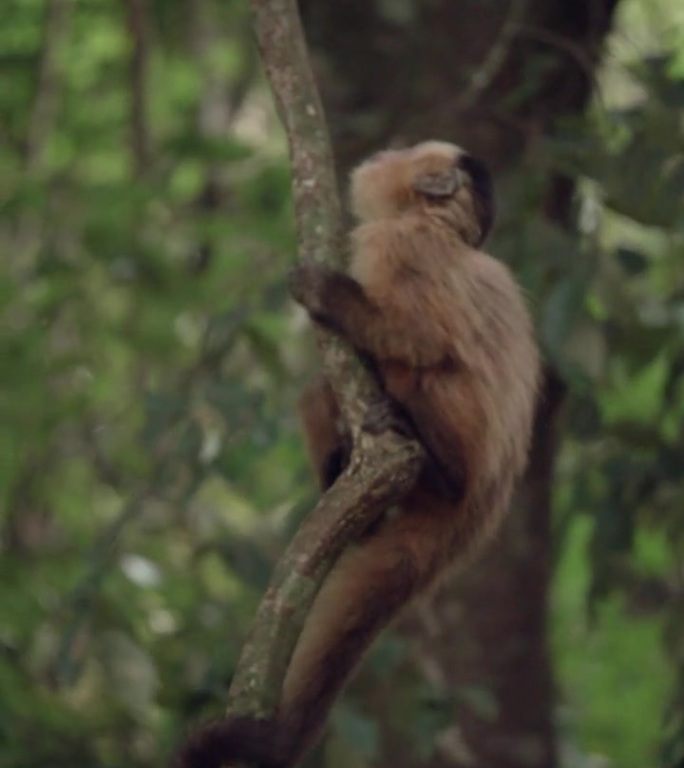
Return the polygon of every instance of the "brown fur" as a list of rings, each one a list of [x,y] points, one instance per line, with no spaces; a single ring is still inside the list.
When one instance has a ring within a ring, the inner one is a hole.
[[[263,759],[263,741],[257,759],[268,768],[293,765],[321,728],[337,694],[373,638],[415,594],[427,588],[450,564],[467,560],[496,529],[510,502],[513,486],[525,467],[532,425],[539,365],[530,319],[516,283],[505,266],[477,249],[491,221],[490,203],[470,158],[453,145],[431,141],[408,150],[383,152],[361,165],[352,175],[351,204],[360,222],[352,234],[352,257],[348,276],[312,264],[297,269],[292,280],[293,293],[315,319],[334,328],[372,360],[384,390],[408,420],[430,456],[416,486],[403,501],[397,514],[391,514],[340,559],[316,598],[288,670],[268,757]],[[301,406],[308,447],[323,487],[327,487],[344,463],[348,448],[339,426],[339,412],[326,382],[307,392]],[[229,759],[224,730],[217,751]],[[210,768],[210,764],[184,762],[190,768]]]

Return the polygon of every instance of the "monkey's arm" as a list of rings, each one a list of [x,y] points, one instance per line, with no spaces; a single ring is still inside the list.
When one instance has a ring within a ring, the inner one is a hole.
[[[347,275],[317,264],[305,264],[294,269],[290,277],[290,289],[295,300],[307,309],[313,319],[345,336],[353,346],[362,351],[377,354],[378,341],[387,336],[387,329],[380,309],[370,301],[360,284]]]
[[[381,365],[389,361],[413,370],[454,366],[453,341],[450,329],[439,314],[440,301],[434,301],[434,282],[421,273],[408,270],[388,274],[380,302],[373,295],[366,292],[364,286],[348,275],[317,264],[307,264],[297,267],[290,275],[290,287],[293,298],[306,308],[313,319],[342,335],[359,351],[368,355]],[[392,243],[391,252],[407,251],[407,245]]]
[[[420,332],[424,326],[418,317],[411,328],[403,328],[398,317],[389,317],[369,299],[361,285],[349,276],[319,265],[303,265],[293,271],[290,281],[293,297],[305,307],[313,319],[333,329],[348,339],[353,346],[380,362],[386,360],[400,368],[399,376],[408,375],[409,380],[421,369],[420,362],[434,358],[432,373],[449,376],[448,372],[441,373],[440,369],[446,359],[440,349],[441,345]],[[390,428],[418,438],[429,455],[422,472],[422,481],[443,498],[456,502],[462,498],[465,484],[465,472],[458,453],[451,444],[446,446],[446,455],[432,449],[431,440],[420,430],[421,419],[414,418],[415,395],[411,394],[412,386],[408,387],[405,400],[394,392],[390,384],[387,391],[394,403],[388,410],[387,403],[379,403],[368,415],[364,426],[368,431],[379,432]],[[321,399],[317,396],[303,411],[309,449],[318,474],[325,478],[326,470],[322,463],[339,456],[327,447],[321,452],[321,445],[328,442],[316,436],[317,450],[311,451],[313,437],[321,427],[319,415]],[[335,474],[326,484],[331,484]]]

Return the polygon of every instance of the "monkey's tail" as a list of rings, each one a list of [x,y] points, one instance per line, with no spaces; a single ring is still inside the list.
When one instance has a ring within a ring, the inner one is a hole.
[[[280,754],[286,756],[286,765],[293,765],[318,734],[325,722],[335,699],[374,638],[393,619],[415,594],[425,589],[458,555],[469,535],[460,523],[468,524],[463,505],[454,506],[436,498],[420,492],[413,492],[397,516],[387,518],[379,529],[344,554],[328,576],[315,600],[292,658],[285,681],[278,719]]]
[[[344,553],[328,576],[315,600],[295,649],[284,683],[282,698],[275,721],[236,718],[218,721],[193,734],[179,753],[175,768],[216,768],[241,762],[266,768],[292,768],[320,733],[334,701],[375,637],[417,593],[426,589],[449,564],[466,562],[482,537],[483,525],[482,510],[469,498],[456,505],[417,488],[404,501],[398,515],[389,515],[375,531]]]
[[[375,532],[344,553],[326,579],[311,608],[288,669],[283,688],[283,694],[275,721],[260,721],[250,717],[218,720],[192,733],[177,754],[174,768],[214,768],[241,763],[268,768],[289,768],[295,764],[318,735],[326,720],[332,704],[352,671],[373,639],[430,577],[425,558],[432,557],[426,537],[436,546],[441,535],[426,520],[420,531],[409,531],[402,513],[398,517],[386,520]]]

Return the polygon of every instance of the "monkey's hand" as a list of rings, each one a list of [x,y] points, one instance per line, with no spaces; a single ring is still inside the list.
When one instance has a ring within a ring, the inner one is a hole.
[[[307,309],[313,319],[346,338],[355,348],[361,352],[376,356],[376,339],[384,327],[382,314],[378,306],[369,300],[362,286],[350,276],[318,264],[303,264],[293,270],[290,276],[290,289],[294,299]]]
[[[334,325],[330,316],[331,298],[336,281],[344,276],[327,267],[317,264],[309,263],[298,266],[290,273],[289,280],[290,291],[294,299],[305,308],[313,319],[327,325]]]

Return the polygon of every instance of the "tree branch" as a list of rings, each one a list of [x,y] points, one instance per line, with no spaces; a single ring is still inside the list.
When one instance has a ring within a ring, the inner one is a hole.
[[[325,368],[355,441],[350,466],[321,500],[303,524],[275,569],[272,581],[259,608],[238,665],[229,696],[228,713],[270,717],[276,710],[287,666],[306,617],[317,592],[338,556],[414,484],[423,456],[421,447],[390,432],[376,437],[362,431],[360,425],[371,398],[380,397],[377,385],[349,346],[333,334],[317,328],[317,337]],[[295,0],[251,0],[256,32],[264,64],[289,141],[299,250],[304,256],[340,269],[343,265],[341,212],[328,133],[319,96],[312,74]]]
[[[50,0],[46,6],[42,42],[35,94],[29,118],[26,134],[25,156],[26,172],[28,176],[34,176],[42,170],[46,146],[55,127],[58,112],[62,70],[59,57],[60,47],[68,33],[73,4],[68,0]]]
[[[149,172],[151,152],[151,143],[147,112],[147,74],[149,54],[149,23],[146,5],[142,0],[124,0],[126,20],[131,46],[129,67],[130,87],[130,124],[131,152],[134,175],[136,179],[143,179]]]
[[[496,37],[485,59],[471,76],[468,88],[458,99],[458,107],[464,110],[472,106],[484,91],[489,87],[504,65],[517,32],[520,20],[524,18],[527,12],[530,0],[512,0],[509,10]]]
[[[35,91],[29,113],[23,150],[26,180],[37,182],[46,170],[48,146],[57,126],[60,108],[60,97],[63,84],[63,62],[61,57],[63,45],[68,38],[74,5],[70,0],[50,0],[45,4],[41,48],[35,80]],[[12,262],[12,270],[22,282],[29,273],[39,249],[45,238],[45,221],[36,211],[30,207],[23,210],[17,223],[14,248],[16,254]]]

